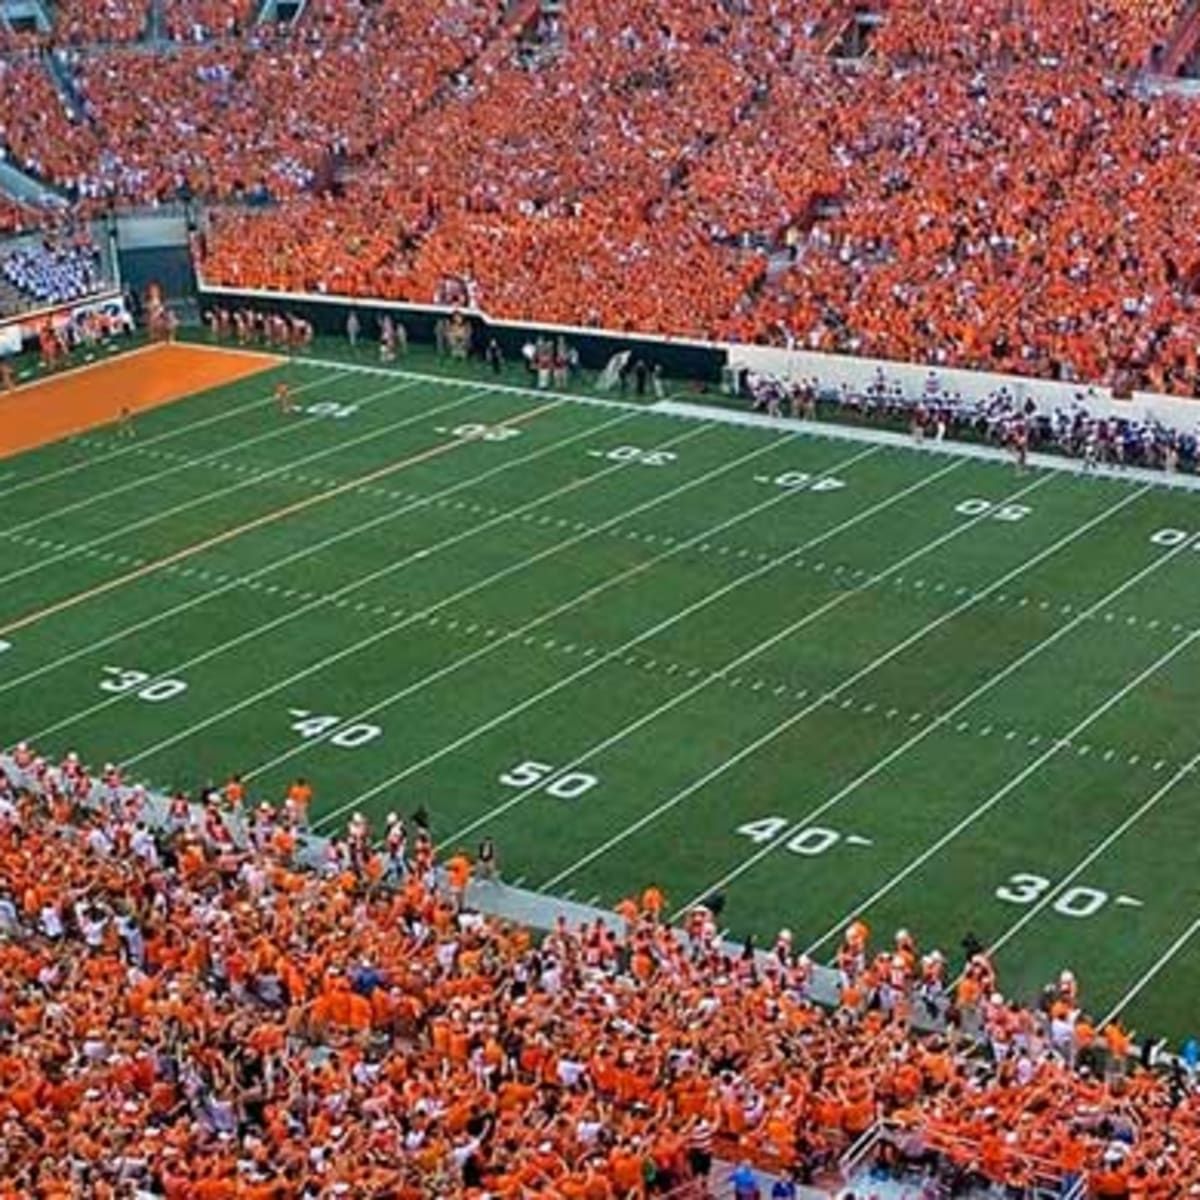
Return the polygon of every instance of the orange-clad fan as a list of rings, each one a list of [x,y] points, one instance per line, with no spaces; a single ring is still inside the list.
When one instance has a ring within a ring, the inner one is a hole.
[[[808,999],[810,971],[784,929],[770,955],[729,955],[703,912],[677,932],[627,904],[624,934],[596,919],[574,929],[561,919],[543,939],[469,909],[470,860],[460,851],[446,863],[447,891],[433,873],[410,872],[396,890],[383,886],[379,852],[358,827],[316,871],[296,865],[289,810],[254,804],[250,843],[235,848],[218,801],[198,809],[175,801],[165,827],[151,832],[143,794],[122,784],[71,787],[89,774],[74,756],[55,767],[26,745],[0,761],[0,1197],[163,1195],[185,1200],[201,1197],[435,1196],[458,1200],[651,1196],[690,1182],[701,1196],[714,1156],[749,1161],[811,1180],[881,1117],[917,1132],[945,1178],[1019,1188],[1049,1168],[1068,1183],[1085,1175],[1094,1195],[1167,1199],[1200,1184],[1200,1094],[1182,1070],[1162,1075],[1136,1064],[1131,1034],[1112,1022],[1095,1034],[1069,971],[1050,989],[1044,1014],[1005,1004],[985,956],[971,959],[964,975],[982,989],[976,1037],[914,1034],[906,1019],[908,995],[945,996],[938,956],[901,930],[892,951],[872,955],[865,922],[850,925],[842,952],[843,1004],[831,1015]],[[885,1162],[906,1153],[903,1137],[882,1144]]]

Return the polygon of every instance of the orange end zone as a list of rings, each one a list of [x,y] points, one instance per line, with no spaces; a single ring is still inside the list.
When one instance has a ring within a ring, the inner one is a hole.
[[[136,413],[269,370],[286,360],[274,355],[255,353],[233,353],[196,346],[174,344],[149,346],[120,355],[108,361],[69,370],[60,375],[24,385],[0,396],[0,458],[114,422],[125,407]]]

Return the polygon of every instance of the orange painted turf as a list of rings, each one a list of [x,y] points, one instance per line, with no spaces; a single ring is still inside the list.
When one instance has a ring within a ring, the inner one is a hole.
[[[0,396],[0,458],[115,422],[124,407],[135,414],[217,386],[226,385],[270,369],[284,360],[268,354],[236,354],[199,347],[172,344],[146,347],[102,363],[73,369],[60,375],[23,386]]]

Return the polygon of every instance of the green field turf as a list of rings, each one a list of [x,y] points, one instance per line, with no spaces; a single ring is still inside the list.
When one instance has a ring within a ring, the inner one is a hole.
[[[278,798],[297,774],[314,781],[318,828],[338,831],[352,811],[430,810],[437,840],[448,849],[494,835],[508,880],[604,906],[656,880],[676,912],[719,887],[730,934],[770,940],[781,925],[823,959],[850,918],[863,913],[884,943],[901,924],[957,962],[966,931],[997,947],[1004,991],[1028,1000],[1066,964],[1078,973],[1088,1010],[1176,1040],[1193,1031],[1200,975],[1197,757],[1200,753],[1200,497],[1138,482],[1096,479],[794,431],[757,429],[446,380],[382,375],[316,362],[290,366],[301,412],[284,418],[270,401],[273,374],[193,398],[142,417],[134,443],[102,431],[0,464],[0,742],[29,739],[56,756],[74,748],[95,764],[111,757],[160,788],[188,788],[241,771],[256,797]]]

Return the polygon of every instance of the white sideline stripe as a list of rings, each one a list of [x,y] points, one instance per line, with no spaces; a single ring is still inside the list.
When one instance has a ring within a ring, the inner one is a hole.
[[[140,440],[137,446],[128,445],[100,456],[72,464],[22,481],[0,491],[0,499],[5,499],[29,488],[53,481],[91,467],[102,465],[139,450],[226,420],[259,407],[273,403],[273,396],[269,394],[261,398],[222,412],[190,422],[177,428]],[[331,382],[341,374],[347,374],[344,370],[324,377],[320,382]],[[143,347],[120,356],[124,358],[140,353],[150,347]],[[236,386],[242,380],[219,386]],[[298,391],[310,385],[303,385],[293,390]]]
[[[1168,555],[1156,559],[1133,577],[1080,612],[1072,620],[1026,650],[912,735],[791,825],[781,834],[750,854],[745,860],[708,887],[681,912],[717,888],[724,887],[771,854],[813,821],[821,817],[936,731],[946,725],[972,704],[1077,628],[1163,563]],[[1143,487],[1097,515],[957,607],[950,613],[965,611],[1017,577],[1067,546],[1145,495],[1150,489]]]
[[[1128,683],[1124,685],[1078,723],[1064,738],[1057,741],[981,803],[853,909],[815,942],[806,953],[814,951],[839,932],[847,922],[870,908],[957,838],[1060,753],[1073,740],[1112,709],[1200,637],[1200,631],[1195,631],[1179,642]]]
[[[41,513],[36,517],[0,530],[0,537],[6,537],[90,507],[97,503],[156,482],[170,475],[194,468],[228,453],[278,437],[292,430],[307,427],[320,418],[313,417],[269,430],[243,441],[174,465],[152,474],[138,474],[122,484],[104,491],[90,494],[70,504]],[[333,381],[337,376],[321,377],[295,389],[297,392],[324,385]],[[81,465],[93,465],[105,461],[104,457],[90,460]],[[143,450],[144,445],[126,447],[128,453]]]
[[[273,560],[248,573],[230,578],[227,582],[121,629],[93,643],[87,644],[10,680],[0,683],[0,694],[174,617],[344,541],[473,486],[507,470],[523,465],[557,449],[632,418],[632,414],[620,414],[616,418],[514,460],[509,460],[427,496],[405,500],[400,506]],[[407,558],[370,573],[277,619],[257,628],[260,633],[275,627],[281,620],[299,616],[326,603],[335,603],[340,597],[408,563],[443,548],[451,538],[430,547],[418,549]],[[522,513],[529,504],[499,514],[501,518]],[[227,649],[245,634],[214,647],[215,651]],[[609,473],[607,469],[589,478],[600,478]],[[161,673],[152,682],[169,677],[167,673]],[[490,522],[472,532],[489,527]],[[184,668],[176,665],[175,672]]]
[[[611,421],[581,431],[521,457],[504,462],[425,497],[421,497],[297,551],[164,612],[158,613],[101,641],[81,648],[65,658],[79,658],[182,611],[206,602],[284,566],[412,512],[433,505],[446,496],[479,484],[497,474],[516,468],[629,419],[624,413]],[[146,686],[164,680],[324,606],[335,604],[349,593],[487,529],[565,493],[584,486],[630,464],[623,463],[571,483],[510,510],[503,511],[482,524],[460,532],[359,577],[328,594],[317,596],[299,607],[252,628],[156,675]],[[87,707],[24,739],[35,740],[130,697],[122,692]],[[1,692],[49,669],[44,667],[0,686]],[[62,658],[50,666],[62,665]]]
[[[665,551],[604,580],[465,656],[439,667],[344,721],[341,728],[352,725],[512,642],[536,627],[589,600],[608,589],[653,567],[676,551]],[[525,565],[589,538],[611,526],[622,523],[639,512],[668,500],[762,455],[777,450],[792,440],[785,436],[709,471],[686,484],[639,504],[635,508],[569,538],[518,567]],[[255,768],[248,777],[270,769],[320,743],[320,738],[298,745]],[[786,493],[781,493],[755,507],[726,519],[722,524],[732,524],[786,498]],[[413,615],[412,620],[419,620],[458,597],[451,597]],[[344,805],[324,815],[315,823],[319,826],[346,811],[349,805]],[[388,785],[426,764],[424,760],[410,766],[388,781]],[[711,430],[713,425],[702,425],[701,430]],[[334,736],[338,729],[328,731],[328,737]],[[686,543],[680,543],[675,550],[686,548]],[[449,751],[444,747],[436,756]],[[484,732],[480,726],[474,733]],[[708,536],[707,531],[696,537]]]
[[[357,436],[249,476],[229,486],[219,487],[77,545],[0,577],[0,585],[44,569],[59,562],[70,559],[176,515],[292,472],[297,467],[332,456],[358,445],[380,438],[442,412],[464,405],[487,394],[485,390],[419,412]],[[1,539],[75,507],[84,506],[87,502],[80,503],[0,532]],[[141,477],[141,484],[178,471],[190,469],[206,459],[202,458],[190,464],[171,467],[157,474]],[[393,388],[374,393],[360,401],[361,406],[398,390]],[[288,427],[281,428],[241,444],[246,447],[264,438],[286,432]],[[229,452],[229,448],[224,448],[207,457],[218,457]]]
[[[752,575],[746,574],[728,583],[599,657],[592,659],[588,665],[563,677],[492,718],[363,792],[352,800],[322,815],[317,824],[322,825],[374,795],[437,761],[624,654],[635,645],[671,626],[749,580]],[[462,667],[616,585],[655,566],[711,536],[716,532],[751,518],[794,495],[804,495],[804,490],[782,489],[770,498],[672,546],[640,564],[605,580],[573,599],[508,632],[502,638],[379,702],[352,719],[356,721],[386,707],[410,693]],[[837,463],[820,477],[843,469],[876,452],[872,449]],[[757,456],[757,452],[734,461],[730,467]],[[792,439],[786,438],[773,445],[779,446]],[[931,481],[933,477],[926,477],[919,486]]]
[[[1004,946],[1049,905],[1060,897],[1065,889],[1071,884],[1093,863],[1102,856],[1144,817],[1200,764],[1200,754],[1197,754],[1181,767],[1140,806],[1117,825],[1099,842],[1062,878],[999,937],[992,943],[988,953],[994,953]],[[1200,635],[1198,631],[1188,636],[1194,638]]]
[[[401,629],[425,619],[432,613],[564,549],[673,495],[699,485],[737,464],[735,460],[665,494],[646,501],[585,533],[578,534],[503,569],[495,574],[402,619],[325,657],[180,731],[125,761],[127,767],[171,746],[293,684],[385,639]],[[403,689],[402,694],[419,689],[435,679],[488,653],[504,641],[487,645]],[[243,773],[243,778],[250,779],[283,761],[323,743],[325,737],[306,740],[271,760]],[[383,702],[352,716],[326,733],[331,737],[345,727],[359,722],[396,698],[392,696]],[[712,429],[712,425],[702,425],[662,444],[675,445]],[[779,446],[789,439],[780,439],[745,456],[755,457]]]
[[[1200,917],[1197,917],[1171,944],[1143,975],[1139,977],[1100,1022],[1100,1028],[1114,1021],[1129,1005],[1175,957],[1200,929]]]
[[[827,421],[806,421],[788,418],[772,418],[735,409],[666,399],[647,406],[600,396],[518,386],[511,384],[496,384],[498,392],[566,399],[587,405],[625,408],[687,420],[701,420],[740,425],[751,425],[780,432],[789,432],[813,440],[865,442],[885,448],[996,463],[1012,463],[1012,454],[1000,448],[956,440],[915,443],[910,436],[891,430],[873,429]],[[1126,482],[1168,490],[1200,490],[1200,475],[1188,475],[1138,467],[1117,468],[1104,465],[1086,470],[1082,461],[1048,453],[1036,452],[1029,454],[1029,467],[1084,477]],[[473,381],[404,370],[397,371],[363,364],[313,357],[298,361],[368,374],[401,374],[424,381],[467,386]]]
[[[833,597],[795,622],[753,646],[719,668],[704,675],[699,681],[589,748],[533,785],[511,794],[449,837],[448,842],[460,839],[485,824],[505,814],[531,796],[600,753],[612,747],[715,682],[728,678],[730,673],[847,600],[873,585],[892,571],[901,568],[904,563],[897,563],[880,575],[866,577],[852,589]],[[958,464],[952,464],[859,513],[785,555],[770,561],[754,574],[760,574],[861,522],[957,468]],[[926,553],[959,531],[955,530],[922,548],[909,557]],[[753,576],[749,576],[724,587],[721,592],[727,592]],[[610,655],[621,655],[628,645],[613,650]],[[700,670],[696,668],[688,673],[689,678],[700,675]],[[701,607],[714,597],[709,597],[691,608]],[[662,630],[657,627],[635,641]],[[741,681],[736,677],[729,682],[735,686]],[[973,518],[967,525],[973,525],[980,518]],[[798,693],[801,698],[807,694],[806,690]]]
[[[891,429],[883,429],[834,421],[803,422],[796,418],[771,416],[743,409],[723,409],[727,423],[749,428],[787,430],[800,424],[842,440],[880,444],[910,452],[967,457],[982,462],[1012,464],[1013,452],[1000,446],[957,439],[939,442],[927,439],[916,443],[910,434]],[[1117,466],[1108,464],[1086,465],[1082,459],[1046,452],[1032,452],[1027,456],[1030,467],[1088,478],[1129,483],[1178,491],[1200,491],[1200,476],[1180,473],[1171,474],[1154,468]],[[653,404],[652,411],[682,417],[697,416],[710,406],[699,403],[668,399]]]
[[[540,888],[550,888],[618,846],[760,749],[922,639],[972,606],[983,594],[977,595],[929,622],[753,741],[592,849],[543,884]],[[689,690],[697,690],[724,676],[748,657],[753,657],[863,589],[885,580],[898,571],[990,517],[986,511],[921,547],[800,619]],[[1011,503],[1053,479],[1053,475],[1047,474],[1006,499],[1003,503]],[[1009,573],[1017,574],[1034,564],[1030,559]],[[693,900],[679,910],[671,919],[698,902]],[[705,889],[699,899],[709,894],[711,889]],[[998,580],[992,587],[1002,586]]]

